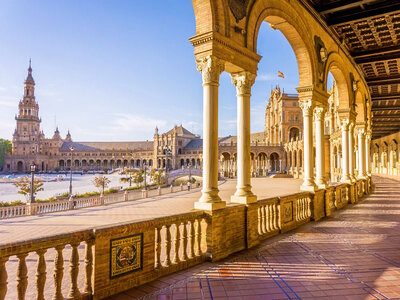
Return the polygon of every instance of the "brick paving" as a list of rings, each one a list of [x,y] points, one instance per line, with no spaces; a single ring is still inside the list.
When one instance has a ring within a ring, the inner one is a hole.
[[[150,283],[109,298],[109,300],[128,300],[140,298],[151,299],[400,299],[400,183],[388,178],[375,176],[376,191],[356,205],[349,205],[345,210],[337,211],[330,217],[318,222],[311,222],[293,231],[267,240],[257,247],[231,256],[227,259],[216,263],[206,263],[159,279]]]

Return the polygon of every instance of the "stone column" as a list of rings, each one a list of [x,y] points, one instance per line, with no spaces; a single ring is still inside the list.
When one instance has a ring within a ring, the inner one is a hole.
[[[371,175],[371,158],[370,149],[371,135],[369,132],[366,134],[365,145],[365,153],[366,161],[365,159],[366,165],[366,171],[367,175]],[[396,164],[398,163],[396,162],[395,162]]]
[[[351,181],[349,174],[349,120],[347,119],[343,119],[341,124],[342,128],[342,175],[341,182],[343,182],[350,183]]]
[[[237,130],[238,134],[237,139],[237,181],[236,192],[231,198],[231,202],[247,204],[252,203],[257,201],[257,197],[251,192],[251,171],[254,170],[254,160],[251,162],[250,147],[250,105],[251,87],[255,80],[255,75],[248,72],[241,72],[230,75],[232,76],[232,83],[236,86],[237,94]]]
[[[222,201],[218,194],[219,190],[218,189],[218,97],[219,77],[224,69],[224,62],[213,56],[208,56],[197,61],[197,68],[200,73],[201,71],[203,82],[203,182],[202,195],[198,202],[194,205],[196,209],[202,209],[211,211],[226,207],[226,203]]]
[[[355,158],[354,151],[354,124],[352,121],[349,125],[349,174],[350,178],[352,181],[356,179],[355,174],[355,165],[354,156]]]
[[[315,126],[316,134],[315,132],[316,148],[316,183],[319,188],[324,189],[327,185],[325,177],[325,149],[324,128],[324,124],[325,108],[321,107],[317,107],[315,110]]]
[[[303,140],[304,144],[303,155],[304,156],[303,163],[303,183],[300,189],[306,191],[315,191],[317,187],[314,182],[313,161],[313,128],[312,124],[313,108],[312,102],[309,98],[309,100],[301,100],[299,101],[303,114],[303,126],[304,136]]]
[[[366,149],[365,142],[365,134],[364,129],[359,129],[358,131],[358,135],[359,153],[359,175],[358,173],[359,178],[365,178],[367,174],[366,173],[365,167],[366,163],[365,154],[365,147]]]

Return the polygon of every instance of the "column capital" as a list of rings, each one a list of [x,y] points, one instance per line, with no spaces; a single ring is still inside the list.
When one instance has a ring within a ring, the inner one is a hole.
[[[341,122],[341,127],[343,131],[347,131],[349,130],[349,126],[350,124],[349,119],[342,119],[340,120]]]
[[[313,112],[313,104],[311,99],[305,99],[303,100],[299,100],[299,105],[302,110],[303,114],[303,116],[312,116]]]
[[[197,66],[197,70],[202,74],[203,84],[214,84],[218,85],[219,83],[219,78],[220,74],[224,71],[225,65],[225,61],[221,60],[214,56],[209,55],[203,58],[196,60]]]
[[[324,120],[325,112],[326,114],[326,109],[323,107],[315,107],[314,110],[314,115],[316,120],[318,121],[322,121]]]
[[[365,129],[363,128],[359,128],[358,130],[357,128],[357,133],[360,135],[365,135]]]
[[[252,73],[245,71],[237,73],[231,73],[232,82],[235,86],[237,91],[237,95],[250,95],[251,93],[251,88],[255,81],[256,75]]]

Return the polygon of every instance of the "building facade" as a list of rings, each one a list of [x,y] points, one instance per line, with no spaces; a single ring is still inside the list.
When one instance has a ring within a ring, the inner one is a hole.
[[[201,168],[203,161],[202,157],[203,141],[199,135],[194,134],[186,129],[182,125],[176,126],[167,132],[161,134],[156,127],[152,141],[112,142],[75,142],[69,130],[63,139],[57,126],[51,138],[47,138],[40,126],[39,107],[35,97],[35,82],[33,78],[31,65],[29,65],[23,96],[19,103],[19,111],[16,117],[16,127],[12,141],[12,154],[5,158],[4,171],[13,172],[29,172],[32,162],[37,166],[37,170],[45,172],[69,170],[92,171],[107,170],[119,168],[141,168],[145,165],[156,169],[168,167],[169,170],[185,167]],[[253,176],[265,176],[269,173],[287,172],[290,160],[285,152],[285,146],[288,142],[301,141],[302,127],[302,119],[297,96],[286,94],[277,87],[271,92],[266,108],[265,119],[265,132],[251,133],[251,172]],[[227,136],[219,138],[219,164],[220,176],[233,177],[237,175],[237,136]]]

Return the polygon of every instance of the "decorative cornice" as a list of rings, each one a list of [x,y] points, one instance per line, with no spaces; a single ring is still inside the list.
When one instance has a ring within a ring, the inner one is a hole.
[[[242,72],[238,73],[235,73],[231,74],[232,80],[232,82],[235,86],[237,91],[237,95],[250,95],[251,93],[251,88],[255,81],[256,75],[249,72]]]
[[[225,41],[223,36],[216,32],[208,32],[206,33],[194,36],[188,40],[191,42],[191,43],[195,48],[204,44],[206,44],[212,42],[216,42],[227,48],[228,48],[258,63],[261,59],[261,56],[260,56],[256,53],[244,47],[234,45],[230,40],[225,38],[227,40]]]

